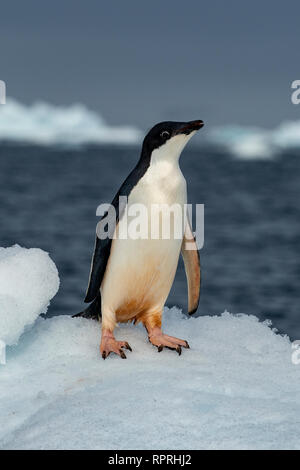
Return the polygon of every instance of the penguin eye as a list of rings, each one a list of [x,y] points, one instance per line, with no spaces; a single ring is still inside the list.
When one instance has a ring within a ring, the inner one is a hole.
[[[168,131],[164,131],[159,135],[163,138],[166,139],[170,137],[170,133]]]

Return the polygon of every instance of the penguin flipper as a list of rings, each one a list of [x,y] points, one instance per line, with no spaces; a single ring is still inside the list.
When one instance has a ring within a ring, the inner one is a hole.
[[[84,302],[87,303],[92,302],[97,296],[99,292],[103,277],[105,272],[108,259],[110,254],[111,245],[112,239],[100,240],[96,234],[95,247],[91,267],[89,282],[86,295]]]
[[[182,244],[181,251],[184,263],[188,286],[188,313],[191,315],[196,312],[199,303],[200,295],[200,281],[201,277],[200,272],[200,258],[198,250],[195,239],[193,235],[189,221],[187,219],[187,222]]]
[[[119,192],[115,197],[110,207],[99,222],[96,229],[96,238],[94,252],[91,267],[89,282],[86,295],[84,302],[88,303],[93,301],[98,295],[107,264],[110,254],[113,236],[118,223],[124,212],[126,205],[126,201],[118,202]]]
[[[72,318],[83,317],[88,319],[99,320],[100,322],[101,312],[101,295],[99,291],[97,295],[97,296],[91,304],[83,311],[79,313],[72,316]]]

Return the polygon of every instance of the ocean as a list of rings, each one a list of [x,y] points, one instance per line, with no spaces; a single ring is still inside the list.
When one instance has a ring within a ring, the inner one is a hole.
[[[281,333],[286,333],[293,339],[300,339],[300,259],[300,152],[286,151],[274,158],[262,159],[237,159],[219,148],[187,146],[181,157],[181,167],[188,184],[189,202],[205,204],[205,236],[204,245],[200,252],[202,276],[200,304],[197,315],[216,315],[225,311],[255,315],[262,320],[271,320],[273,325]],[[25,145],[9,143],[0,145],[1,246],[10,246],[16,243],[25,247],[38,247],[48,252],[56,264],[60,274],[61,288],[48,309],[47,316],[71,315],[85,308],[83,301],[88,280],[97,220],[96,209],[100,203],[111,201],[122,182],[134,166],[139,156],[138,146],[86,145],[75,149],[58,146]],[[183,263],[180,261],[175,281],[167,302],[168,306],[179,306],[185,313],[187,306],[187,291]]]

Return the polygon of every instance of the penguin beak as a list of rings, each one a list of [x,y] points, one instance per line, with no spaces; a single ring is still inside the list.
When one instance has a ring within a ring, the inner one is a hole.
[[[201,120],[194,120],[196,121],[191,121],[186,123],[182,123],[179,128],[175,131],[175,135],[181,134],[185,134],[188,135],[192,132],[197,131],[204,126],[204,122]]]

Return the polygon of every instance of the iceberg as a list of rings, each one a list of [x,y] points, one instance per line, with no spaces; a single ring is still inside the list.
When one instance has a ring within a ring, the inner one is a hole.
[[[148,342],[145,330],[140,326],[125,324],[116,329],[116,338],[128,340],[133,349],[125,361],[114,355],[103,361],[99,353],[100,324],[91,320],[61,316],[46,319],[39,317],[34,326],[21,337],[18,345],[8,348],[7,366],[0,366],[0,449],[252,449],[299,449],[300,383],[300,368],[291,361],[292,350],[289,338],[275,333],[269,322],[259,322],[255,316],[235,315],[225,312],[221,315],[187,318],[178,308],[164,309],[164,330],[168,333],[188,340],[191,347],[179,356],[173,351],[165,349],[160,353]]]
[[[42,102],[38,102],[28,106],[22,104],[9,97],[5,105],[0,107],[0,141],[8,141],[24,143],[32,143],[40,145],[67,145],[76,146],[84,144],[134,144],[140,142],[141,138],[141,134],[139,130],[132,126],[109,126],[99,114],[90,110],[84,104],[74,104],[68,107],[57,106]]]
[[[134,126],[127,125],[121,126],[109,126],[100,114],[87,108],[84,104],[79,103],[68,106],[57,106],[42,101],[27,105],[22,104],[12,98],[8,98],[5,105],[0,106],[0,141],[51,146],[66,146],[77,147],[88,144],[102,144],[141,145],[144,132]],[[266,129],[258,127],[235,125],[213,126],[206,129],[202,140],[198,140],[199,147],[204,143],[213,146],[217,146],[227,150],[235,157],[247,160],[256,159],[270,159],[282,152],[289,150],[300,149],[300,121],[285,121],[273,129]]]
[[[218,145],[224,147],[236,157],[243,159],[268,159],[278,155],[281,152],[300,149],[300,121],[288,121],[282,123],[274,129],[266,129],[253,127],[235,126],[222,126],[216,127],[209,131],[208,130],[207,139],[209,143]]]

